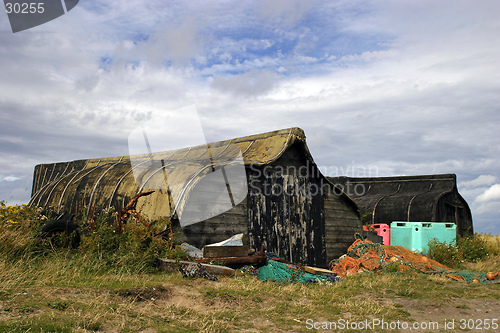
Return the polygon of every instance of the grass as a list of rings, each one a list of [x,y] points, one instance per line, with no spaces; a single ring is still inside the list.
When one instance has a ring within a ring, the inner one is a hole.
[[[7,267],[7,271],[2,270],[2,286],[0,301],[0,332],[24,332],[29,328],[34,332],[82,332],[103,331],[134,332],[149,329],[159,332],[187,332],[280,331],[306,332],[305,321],[310,318],[317,320],[336,320],[347,317],[352,321],[361,321],[367,318],[382,318],[395,321],[399,320],[412,321],[410,314],[399,303],[401,299],[416,300],[435,306],[447,306],[451,299],[459,299],[463,308],[467,300],[478,298],[499,299],[498,291],[495,286],[469,285],[446,280],[435,281],[432,277],[420,274],[395,274],[380,273],[355,275],[340,283],[324,285],[312,284],[292,284],[284,285],[268,282],[260,282],[254,277],[240,272],[234,278],[221,278],[216,282],[200,279],[182,279],[180,273],[151,272],[144,274],[131,272],[95,271],[80,261],[69,261],[63,256],[53,256],[42,262],[33,263],[25,262]],[[61,271],[55,272],[55,266],[65,263]],[[16,283],[3,284],[16,275]],[[70,277],[75,273],[77,278]]]
[[[216,282],[203,279],[183,279],[179,272],[158,272],[151,263],[151,258],[162,255],[175,257],[179,255],[172,240],[164,242],[153,240],[151,230],[136,223],[123,236],[117,236],[111,227],[97,230],[82,237],[82,246],[78,251],[43,247],[36,235],[36,229],[43,221],[37,212],[26,208],[17,210],[0,205],[0,282],[0,332],[228,332],[241,331],[310,332],[306,325],[308,318],[317,321],[335,321],[341,319],[356,321],[379,318],[389,321],[403,321],[412,322],[415,309],[409,309],[407,304],[418,301],[418,307],[451,307],[464,311],[474,311],[470,301],[481,299],[491,302],[500,301],[498,285],[465,284],[429,275],[391,271],[356,274],[339,283],[307,284],[282,284],[259,281],[256,277],[240,271],[232,278],[221,277]],[[473,270],[487,270],[498,266],[500,257],[492,255],[481,261],[465,263]]]

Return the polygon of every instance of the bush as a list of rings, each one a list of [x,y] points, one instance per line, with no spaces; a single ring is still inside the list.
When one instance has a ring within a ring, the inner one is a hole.
[[[474,235],[467,237],[457,237],[457,245],[461,250],[463,257],[464,261],[472,262],[476,262],[480,261],[484,259],[488,256],[488,248],[486,243],[480,235],[476,233]]]
[[[428,254],[431,259],[435,260],[444,265],[457,268],[461,266],[464,260],[463,254],[458,246],[449,244],[445,242],[440,242],[436,239],[431,239],[428,244],[429,250]]]
[[[465,262],[473,262],[473,263],[484,260],[491,256],[500,255],[500,239],[491,235],[475,233],[474,235],[465,237],[457,237],[456,245],[451,245],[447,243],[440,242],[435,239],[429,240],[429,257],[447,266],[455,268],[462,268]]]

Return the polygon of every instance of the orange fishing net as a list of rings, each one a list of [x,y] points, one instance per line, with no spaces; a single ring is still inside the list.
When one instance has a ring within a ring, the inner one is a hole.
[[[429,274],[441,275],[458,281],[467,282],[490,282],[484,273],[476,273],[452,269],[436,261],[407,249],[401,246],[389,246],[373,243],[368,240],[357,239],[348,249],[347,254],[336,260],[330,263],[332,271],[342,278],[357,273],[367,271],[374,271],[391,266],[396,266],[399,271],[417,271]]]

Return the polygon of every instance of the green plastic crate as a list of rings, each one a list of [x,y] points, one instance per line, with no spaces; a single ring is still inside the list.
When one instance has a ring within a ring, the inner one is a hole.
[[[413,222],[393,221],[390,228],[391,230],[390,237],[391,241],[391,245],[398,245],[419,253],[428,253],[428,241],[434,238],[441,242],[446,242],[450,244],[455,244],[456,234],[456,225],[453,223],[419,222]]]

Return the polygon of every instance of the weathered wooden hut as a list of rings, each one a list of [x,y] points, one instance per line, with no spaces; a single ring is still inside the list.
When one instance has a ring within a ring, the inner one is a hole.
[[[250,246],[257,249],[264,245],[266,249],[290,261],[320,266],[326,265],[330,260],[342,255],[354,240],[354,234],[362,229],[356,204],[322,175],[308,150],[304,133],[299,127],[271,132],[172,151],[134,156],[127,156],[36,165],[30,206],[55,207],[71,213],[97,211],[112,207],[117,210],[125,206],[130,199],[139,193],[151,189],[156,191],[152,194],[138,199],[137,206],[142,215],[150,219],[166,217],[179,224],[181,215],[185,220],[192,216],[206,216],[202,222],[185,225],[183,231],[187,242],[198,247],[223,240],[237,233],[247,233]],[[226,177],[238,156],[242,160],[244,191],[232,191]],[[221,170],[226,180],[222,187],[214,182],[211,175]],[[228,192],[231,205],[227,205]],[[224,201],[226,209],[220,207]]]
[[[458,192],[455,173],[434,175],[364,178],[336,177],[329,177],[330,181],[343,189],[358,205],[361,215],[370,214],[367,221],[371,223],[385,223],[389,224],[393,221],[424,222],[454,222],[457,226],[457,234],[464,236],[473,233],[473,227],[471,211],[466,201]]]

